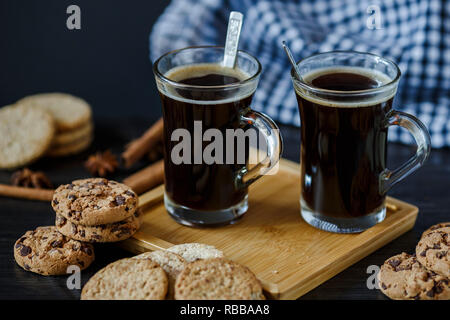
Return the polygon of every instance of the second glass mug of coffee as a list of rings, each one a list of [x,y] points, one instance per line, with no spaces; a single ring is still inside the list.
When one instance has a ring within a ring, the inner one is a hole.
[[[351,233],[363,231],[384,220],[386,213],[386,193],[395,184],[420,167],[428,157],[430,152],[430,136],[425,126],[414,116],[393,109],[392,104],[401,74],[398,66],[393,62],[373,54],[348,51],[337,51],[318,54],[304,59],[297,63],[301,78],[292,70],[291,75],[298,103],[301,121],[301,193],[300,198],[301,214],[306,222],[323,230],[340,233]],[[417,145],[416,154],[398,169],[392,171],[387,168],[387,141],[388,127],[396,125],[408,130],[414,138]]]
[[[235,69],[221,67],[224,51],[224,47],[202,46],[200,47],[189,47],[167,53],[156,61],[153,68],[162,103],[164,127],[164,151],[165,185],[164,203],[169,214],[179,223],[190,226],[213,226],[230,224],[238,220],[248,209],[248,186],[257,179],[271,170],[279,160],[282,152],[282,140],[277,126],[272,120],[263,114],[250,109],[250,104],[258,83],[261,71],[261,65],[257,59],[244,51],[238,51]],[[227,139],[227,133],[239,130],[255,129],[266,143],[267,154],[260,162],[251,167],[248,162],[250,145],[247,140],[242,144]],[[203,158],[209,144],[216,139],[216,135],[220,135],[222,143],[212,154],[224,161],[213,161]],[[208,132],[214,133],[207,137]]]

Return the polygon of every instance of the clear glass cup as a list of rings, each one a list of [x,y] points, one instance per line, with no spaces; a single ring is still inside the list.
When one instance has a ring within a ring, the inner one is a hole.
[[[386,194],[391,187],[422,166],[430,153],[430,137],[426,128],[416,117],[393,109],[392,105],[400,77],[400,70],[394,62],[373,54],[348,51],[338,51],[317,54],[297,62],[301,75],[301,80],[292,69],[291,75],[299,107],[301,122],[301,215],[308,224],[323,230],[339,233],[353,233],[363,231],[384,220],[386,213],[385,200]],[[396,170],[386,168],[388,127],[396,125],[404,128],[412,134],[418,147],[415,155]],[[376,79],[380,85],[371,88],[348,91],[324,89],[313,85],[313,80],[321,75],[340,72],[351,72]]]
[[[242,77],[238,82],[214,86],[182,83],[183,79],[175,81],[175,75],[182,73],[187,77],[193,68],[220,67],[223,60],[224,47],[201,46],[184,48],[167,53],[158,59],[154,65],[154,72],[158,89],[161,96],[164,124],[165,206],[169,214],[179,223],[190,226],[214,226],[235,223],[248,209],[248,186],[275,166],[281,156],[282,142],[278,128],[274,122],[265,115],[250,109],[251,100],[256,89],[261,71],[261,65],[257,59],[244,51],[238,51],[236,67]],[[249,151],[250,145],[246,142],[230,146],[231,141],[226,138],[228,132],[238,132],[239,128],[243,130],[251,129],[258,133],[266,143],[267,152],[263,159],[253,166],[249,165]],[[224,157],[232,154],[231,159],[223,162],[204,160],[208,142],[202,141],[196,145],[195,140],[206,136],[208,131],[225,137],[223,147],[219,148]],[[186,149],[193,161],[186,163],[174,156],[179,145],[181,133],[187,133],[192,139],[192,144]]]

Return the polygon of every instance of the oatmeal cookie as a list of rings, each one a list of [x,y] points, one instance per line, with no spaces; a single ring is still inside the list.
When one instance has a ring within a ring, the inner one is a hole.
[[[163,269],[153,261],[145,259],[122,259],[110,264],[91,277],[82,290],[81,297],[82,300],[163,300],[166,295],[168,282],[167,277]]]
[[[146,252],[136,256],[132,258],[137,259],[148,259],[153,261],[162,267],[166,273],[168,277],[169,282],[167,298],[170,299],[174,299],[174,291],[175,283],[176,279],[180,272],[185,268],[186,262],[182,257],[174,253],[167,251],[157,250],[159,251]]]
[[[177,278],[175,286],[175,299],[180,300],[261,300],[265,299],[260,282],[256,277],[248,268],[230,260],[220,258],[200,260],[187,264]]]
[[[213,246],[200,243],[184,243],[186,244],[181,244],[173,246],[167,249],[167,251],[175,253],[181,256],[188,262],[192,262],[200,259],[219,258],[224,257],[223,252],[217,249]]]

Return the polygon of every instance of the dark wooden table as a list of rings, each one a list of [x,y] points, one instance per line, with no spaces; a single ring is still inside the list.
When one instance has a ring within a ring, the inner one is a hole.
[[[366,282],[368,277],[367,268],[371,265],[380,265],[389,257],[402,251],[413,252],[421,233],[429,226],[435,223],[450,220],[450,150],[433,150],[431,158],[425,166],[393,189],[390,195],[416,205],[421,209],[414,229],[408,232],[305,295],[300,299],[386,299],[379,291],[368,289]],[[49,203],[4,198],[0,198],[0,299],[79,299],[80,291],[66,289],[66,276],[54,277],[44,277],[23,270],[15,264],[12,250],[14,242],[26,231],[42,225],[50,225],[54,223],[54,214]],[[90,177],[81,164],[91,152],[110,148],[117,153],[121,151],[126,142],[140,134],[150,123],[141,119],[96,119],[96,136],[94,144],[89,150],[79,156],[57,160],[42,159],[31,168],[45,171],[56,185],[69,182],[75,178]],[[96,246],[96,260],[92,266],[82,273],[83,284],[98,270],[113,261],[131,255],[112,244]],[[284,157],[295,161],[299,160],[299,128],[282,127],[285,145]],[[389,151],[389,167],[394,167],[409,157],[415,149],[411,147],[391,144]],[[9,182],[10,172],[0,171],[0,183]],[[121,171],[111,178],[119,180],[131,172]],[[139,164],[134,170],[144,164]]]

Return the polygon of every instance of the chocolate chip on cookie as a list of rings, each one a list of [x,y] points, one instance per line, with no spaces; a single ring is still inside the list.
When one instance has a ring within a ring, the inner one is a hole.
[[[108,224],[124,220],[131,216],[135,211],[138,206],[138,197],[129,187],[123,184],[101,178],[93,178],[73,181],[71,184],[59,186],[56,190],[52,202],[52,206],[57,213],[74,223],[86,226],[95,226],[103,224]]]
[[[416,253],[418,261],[427,268],[445,277],[450,278],[450,227],[444,227],[442,228],[438,228],[429,232],[422,237],[416,248]]]
[[[28,231],[20,238],[16,242],[14,246],[14,256],[17,263],[26,270],[44,275],[61,275],[66,274],[67,268],[72,265],[76,265],[83,269],[87,268],[94,260],[95,257],[92,245],[68,238],[57,231],[56,227],[51,226],[47,227],[40,227],[33,231]]]
[[[124,220],[109,224],[103,224],[95,226],[86,226],[74,223],[57,213],[56,216],[55,224],[58,231],[70,238],[81,241],[94,243],[103,242],[113,242],[122,241],[131,237],[140,227],[142,223],[142,219],[139,214],[133,214]]]
[[[450,227],[450,222],[443,222],[436,224],[432,226],[425,231],[423,232],[422,237],[423,237],[427,234],[433,231],[441,228]]]
[[[416,257],[405,253],[403,253],[388,259],[381,267],[378,277],[380,288],[383,293],[392,299],[399,300],[428,300],[432,299],[445,300],[450,299],[450,284],[447,278],[437,274],[435,272],[428,270],[420,263]]]

